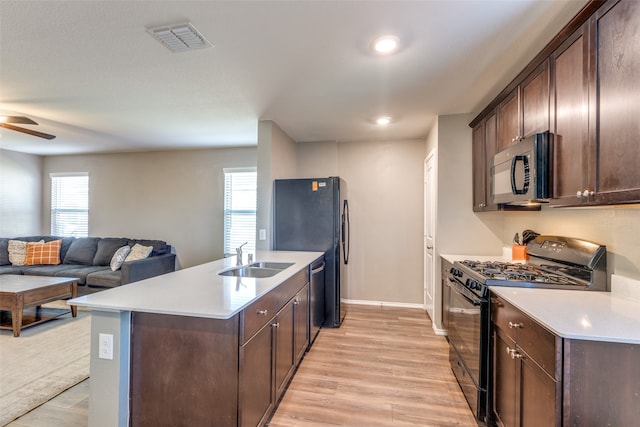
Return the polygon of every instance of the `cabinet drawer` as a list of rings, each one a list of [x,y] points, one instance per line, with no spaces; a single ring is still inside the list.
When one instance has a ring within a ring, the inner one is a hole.
[[[275,302],[275,295],[273,290],[244,309],[240,317],[241,321],[240,328],[240,344],[242,345],[246,342],[266,324],[269,320],[273,318],[276,313]]]
[[[557,380],[559,379],[559,374],[557,370],[558,365],[556,361],[559,354],[560,344],[560,338],[556,336],[515,307],[509,303],[498,297],[493,295],[491,305],[491,319],[494,325],[504,332],[503,333],[516,342],[519,347],[552,377]]]
[[[303,286],[309,282],[309,268],[305,268],[300,271],[273,290],[272,293],[274,296],[275,310],[278,311],[290,300],[294,297]]]
[[[514,341],[518,340],[519,325],[523,324],[526,316],[520,311],[512,305],[498,297],[492,295],[491,302],[491,321],[499,328],[510,338]]]
[[[521,348],[542,368],[553,378],[558,380],[559,376],[556,372],[556,357],[558,348],[556,346],[557,339],[556,336],[524,314],[523,326],[519,328],[517,344]]]

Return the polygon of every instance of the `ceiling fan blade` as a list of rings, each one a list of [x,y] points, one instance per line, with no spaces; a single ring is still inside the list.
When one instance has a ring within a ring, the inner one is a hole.
[[[29,129],[19,127],[6,123],[0,123],[0,127],[4,127],[4,128],[20,132],[50,140],[55,138],[56,136],[36,131]]]
[[[0,116],[0,122],[6,123],[23,124],[37,125],[38,123],[27,117],[23,116]]]

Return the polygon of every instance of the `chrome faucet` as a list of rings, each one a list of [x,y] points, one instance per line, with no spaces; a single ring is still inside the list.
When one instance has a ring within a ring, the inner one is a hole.
[[[242,258],[242,247],[248,243],[249,242],[245,242],[237,248],[236,247],[237,259],[236,265],[239,266],[243,265]]]

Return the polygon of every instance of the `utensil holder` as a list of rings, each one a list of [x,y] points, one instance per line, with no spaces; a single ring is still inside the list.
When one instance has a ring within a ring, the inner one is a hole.
[[[522,245],[515,245],[515,243],[512,247],[512,260],[517,261],[526,261],[528,258],[526,248],[526,246]]]

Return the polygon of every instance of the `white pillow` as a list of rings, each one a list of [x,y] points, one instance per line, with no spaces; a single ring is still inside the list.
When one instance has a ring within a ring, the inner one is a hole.
[[[124,261],[126,262],[144,259],[148,257],[152,251],[153,247],[151,246],[143,246],[137,243],[132,247],[130,252]]]
[[[15,240],[8,240],[8,251],[9,259],[12,265],[17,266],[23,266],[26,258],[27,252],[27,242],[23,241]],[[37,243],[44,243],[44,240],[41,240]]]
[[[118,249],[114,254],[110,262],[110,266],[112,271],[117,271],[122,265],[132,249],[127,245]]]

